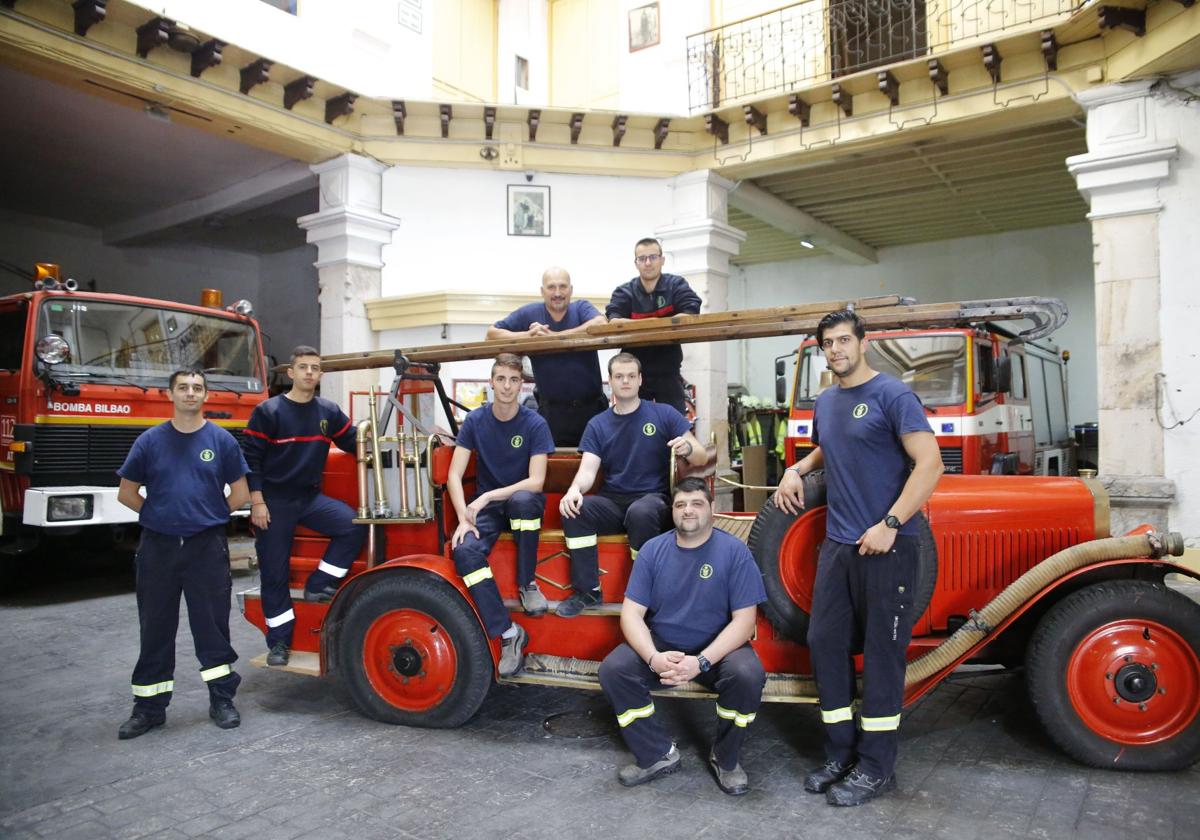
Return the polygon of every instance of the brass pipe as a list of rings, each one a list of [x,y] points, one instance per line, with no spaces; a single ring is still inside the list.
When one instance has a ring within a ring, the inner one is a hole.
[[[421,467],[420,442],[414,430],[413,437],[413,463],[414,471],[415,503],[414,516],[423,519],[427,516],[424,501]],[[428,441],[425,449],[428,453]]]
[[[369,421],[372,456],[372,465],[374,470],[375,492],[374,515],[378,518],[385,518],[390,517],[390,509],[387,503],[378,435],[377,394],[376,386],[372,386],[369,391],[370,405]]]
[[[397,457],[399,469],[400,495],[400,510],[398,516],[403,517],[410,517],[412,512],[409,507],[408,478],[407,436],[403,433],[403,414],[398,421],[400,424],[399,445],[397,449]]]
[[[377,564],[376,553],[377,548],[376,533],[377,524],[371,523],[366,526],[368,530],[367,537],[367,552],[366,565],[368,569],[372,568]]]
[[[358,423],[356,427],[356,463],[358,494],[357,518],[365,519],[370,517],[370,510],[368,492],[367,465],[370,460],[370,456],[367,452],[370,429],[370,423],[367,419]]]

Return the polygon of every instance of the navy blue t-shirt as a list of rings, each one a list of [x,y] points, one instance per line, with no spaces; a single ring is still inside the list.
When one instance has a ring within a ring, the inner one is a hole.
[[[638,553],[625,593],[627,598],[647,608],[647,624],[653,633],[672,647],[689,653],[701,651],[729,624],[733,611],[764,602],[767,598],[760,571],[746,545],[726,532],[714,528],[709,539],[697,548],[684,548],[677,545],[675,531],[659,535],[646,542]]]
[[[529,477],[529,460],[535,455],[552,453],[555,447],[548,425],[538,413],[520,405],[516,415],[508,421],[500,421],[494,414],[491,403],[486,403],[470,412],[460,428],[455,445],[474,452],[477,457],[475,498],[486,492],[511,485]]]
[[[641,400],[637,410],[627,415],[617,415],[612,407],[591,418],[579,444],[579,451],[599,455],[605,476],[602,492],[616,495],[629,496],[668,492],[667,471],[671,456],[667,442],[690,431],[688,420],[672,406]]]
[[[143,527],[165,535],[186,537],[228,522],[231,517],[223,488],[246,475],[249,469],[236,440],[230,433],[209,421],[193,433],[181,433],[169,421],[144,431],[136,440],[118,474],[122,478],[146,486],[146,499],[138,517]]]
[[[909,459],[900,440],[901,435],[916,432],[932,432],[925,413],[918,399],[908,386],[891,376],[881,373],[853,388],[830,387],[817,398],[814,412],[812,440],[823,452],[828,504],[827,519],[827,537],[839,543],[854,544],[865,531],[882,520],[901,493],[909,474]],[[915,522],[911,518],[900,530],[900,534],[913,535],[917,533]]]
[[[595,351],[581,352],[530,355],[530,359],[539,396],[552,400],[566,401],[599,398],[604,395],[598,355]],[[533,322],[544,324],[554,333],[578,327],[601,314],[588,300],[576,300],[569,303],[566,313],[561,321],[554,321],[544,303],[534,303],[521,307],[493,326],[513,332],[526,331]]]

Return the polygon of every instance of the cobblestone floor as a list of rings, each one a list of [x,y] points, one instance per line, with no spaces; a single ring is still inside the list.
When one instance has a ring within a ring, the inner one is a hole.
[[[14,594],[0,595],[0,638],[4,639],[0,742],[0,837],[9,838],[405,838],[754,838],[1063,838],[1200,838],[1200,768],[1168,774],[1117,773],[1080,767],[1053,748],[1032,718],[1019,676],[982,676],[945,683],[905,715],[898,792],[861,809],[834,809],[800,789],[804,770],[820,762],[819,717],[813,707],[767,705],[757,719],[743,757],[754,790],[738,800],[719,792],[703,764],[712,706],[708,701],[659,701],[679,737],[686,764],[680,773],[638,789],[624,790],[615,781],[615,769],[627,759],[614,726],[598,737],[577,740],[547,734],[542,721],[555,712],[604,708],[597,694],[535,687],[494,686],[480,714],[462,729],[444,732],[374,724],[357,713],[335,686],[302,676],[243,668],[240,729],[220,731],[211,724],[186,629],[180,633],[176,691],[166,726],[131,742],[118,742],[115,732],[130,710],[128,682],[137,647],[136,614],[127,560],[101,564],[58,563]],[[244,661],[261,651],[261,637],[234,612],[233,635]],[[257,582],[249,573],[238,573],[235,591]]]

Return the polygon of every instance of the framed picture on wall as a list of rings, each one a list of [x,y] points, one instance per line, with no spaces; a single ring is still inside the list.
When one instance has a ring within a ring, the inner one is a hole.
[[[655,2],[632,9],[628,12],[629,28],[629,51],[633,52],[660,44],[659,3]]]
[[[510,184],[507,191],[508,236],[551,236],[550,186]]]

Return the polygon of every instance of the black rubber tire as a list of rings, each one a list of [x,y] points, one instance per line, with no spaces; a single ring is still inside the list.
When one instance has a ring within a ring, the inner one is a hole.
[[[757,515],[748,538],[748,545],[762,573],[768,600],[763,606],[764,612],[774,627],[786,638],[802,643],[806,642],[809,619],[809,613],[795,602],[785,587],[780,573],[779,556],[785,537],[800,517],[826,504],[826,496],[823,470],[803,475],[805,511],[798,515],[786,513],[769,498]],[[918,512],[914,518],[919,532],[918,580],[914,601],[918,621],[928,607],[935,589],[938,571],[936,543],[930,525],[922,513]],[[812,560],[815,569],[815,556],[819,549],[819,544],[803,549],[813,553]]]
[[[1100,768],[1148,771],[1182,770],[1200,761],[1200,713],[1184,730],[1168,740],[1155,744],[1133,745],[1116,742],[1091,729],[1075,710],[1067,691],[1067,671],[1073,651],[1090,631],[1120,619],[1149,619],[1175,630],[1200,657],[1200,605],[1158,582],[1119,580],[1093,584],[1066,597],[1042,617],[1029,642],[1026,660],[1026,688],[1044,730],[1063,751],[1082,764]]]
[[[478,711],[491,685],[494,669],[489,644],[475,613],[459,592],[435,576],[421,572],[407,572],[388,575],[364,585],[348,606],[338,637],[338,676],[354,702],[365,715],[380,722],[432,728],[454,728],[466,722]],[[364,642],[368,629],[383,616],[398,609],[419,610],[434,619],[453,645],[457,664],[451,687],[435,706],[418,711],[399,708],[382,696],[371,683],[364,660]]]

